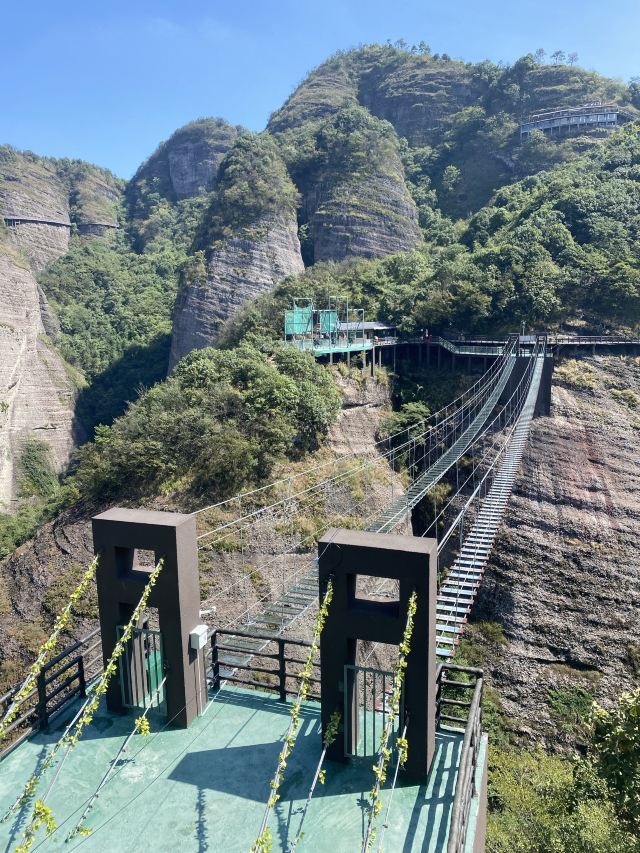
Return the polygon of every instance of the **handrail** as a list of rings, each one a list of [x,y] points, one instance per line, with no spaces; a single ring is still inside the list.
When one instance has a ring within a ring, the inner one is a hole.
[[[447,853],[462,853],[465,847],[466,837],[472,800],[477,793],[475,782],[476,769],[479,749],[482,735],[482,706],[483,678],[481,674],[477,679],[470,705],[460,757],[450,825]],[[439,673],[451,668],[444,664]]]
[[[308,641],[241,630],[225,629],[214,629],[209,636],[211,647],[211,686],[213,690],[219,689],[223,682],[230,682],[259,689],[272,691],[279,694],[279,700],[285,702],[288,695],[294,695],[296,691],[287,689],[287,680],[295,678],[300,674],[287,669],[287,663],[304,664],[300,659],[287,656],[285,646],[290,645],[298,647],[311,648],[312,644]],[[259,649],[231,648],[218,643],[218,636],[227,636],[259,640],[265,644]],[[255,673],[274,677],[277,682],[238,677],[238,669],[249,675]],[[268,668],[254,663],[259,660],[272,660],[277,662],[276,667]],[[268,643],[276,643],[278,648],[277,655],[263,651]],[[238,656],[239,660],[228,660],[219,658],[225,654]],[[320,685],[320,679],[312,677],[308,681]],[[221,674],[221,667],[229,671]]]
[[[37,683],[25,698],[25,706],[22,714],[7,727],[7,734],[23,729],[16,739],[6,744],[0,751],[0,761],[25,739],[38,730],[47,726],[50,719],[72,704],[80,693],[84,691],[86,685],[97,673],[90,674],[90,670],[95,668],[96,662],[100,661],[100,672],[102,660],[100,655],[88,658],[100,642],[90,644],[100,633],[99,628],[95,628],[84,637],[72,643],[63,649],[44,665],[39,675]],[[0,709],[7,706],[18,689],[19,684],[0,697]],[[59,678],[72,667],[76,667],[75,674],[66,678],[63,682],[57,683]],[[53,706],[49,707],[50,701],[63,694]],[[75,680],[79,684],[74,688],[70,686]]]

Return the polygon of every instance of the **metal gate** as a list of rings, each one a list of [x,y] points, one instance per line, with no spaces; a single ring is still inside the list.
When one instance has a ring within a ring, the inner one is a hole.
[[[380,741],[389,716],[393,713],[391,707],[393,683],[393,672],[373,668],[347,664],[344,669],[344,718],[345,756],[369,758],[379,755]],[[404,690],[402,691],[399,714],[395,714],[389,747],[393,749],[400,730],[400,724],[404,716]]]
[[[148,709],[161,706],[164,700],[164,661],[162,635],[160,631],[146,628],[137,628],[133,630],[132,636],[126,644],[125,651],[119,659],[120,680],[123,706],[127,707]],[[122,635],[123,629],[121,625],[117,629],[118,640]]]

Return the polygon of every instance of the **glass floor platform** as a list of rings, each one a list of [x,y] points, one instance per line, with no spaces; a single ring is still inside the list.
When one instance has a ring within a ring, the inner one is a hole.
[[[80,742],[69,754],[48,800],[59,828],[47,838],[41,829],[31,851],[123,851],[248,853],[258,834],[272,779],[289,720],[289,707],[268,693],[225,687],[209,702],[203,715],[187,729],[163,728],[164,720],[150,716],[152,732],[148,737],[135,735],[125,756],[102,791],[84,824],[92,833],[65,841],[132,727],[135,714],[112,715],[102,705]],[[395,791],[383,844],[384,851],[445,851],[463,735],[462,731],[445,729],[437,733],[437,749],[428,785],[411,785],[400,781]],[[345,764],[326,762],[326,784],[318,785],[304,822],[304,836],[295,851],[319,853],[359,853],[368,817],[368,795],[374,779],[370,759]],[[290,851],[321,750],[319,705],[311,701],[302,708],[300,731],[288,763],[278,802],[270,819],[274,851]],[[3,814],[64,730],[66,720],[58,720],[48,732],[39,732],[19,746],[0,763],[0,809]],[[0,850],[8,853],[18,847],[30,810],[24,810],[0,825]],[[391,767],[377,824],[379,838],[394,772]],[[55,767],[47,771],[39,788],[40,795],[56,771]],[[485,741],[477,770],[481,772],[487,757]],[[473,830],[471,825],[467,849],[472,850]]]

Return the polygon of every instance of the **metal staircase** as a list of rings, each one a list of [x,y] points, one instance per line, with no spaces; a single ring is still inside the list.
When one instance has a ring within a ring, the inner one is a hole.
[[[543,370],[545,356],[543,351],[536,359],[532,373],[530,386],[522,409],[510,438],[498,471],[477,517],[464,541],[459,555],[454,562],[440,588],[437,599],[436,652],[439,657],[448,658],[452,656],[457,646],[473,605],[493,547],[517,474],[528,438]]]

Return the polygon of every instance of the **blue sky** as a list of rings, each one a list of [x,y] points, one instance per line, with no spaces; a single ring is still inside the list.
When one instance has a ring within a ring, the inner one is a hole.
[[[0,141],[48,155],[78,157],[106,166],[125,178],[178,126],[200,116],[217,115],[255,130],[262,130],[271,111],[277,108],[307,72],[335,50],[369,42],[403,38],[410,42],[428,41],[433,50],[474,62],[486,58],[508,62],[539,47],[578,52],[581,65],[624,80],[640,74],[637,41],[640,24],[639,0],[458,0],[454,3],[430,0],[238,0],[127,0],[45,1],[3,3],[1,32]]]

